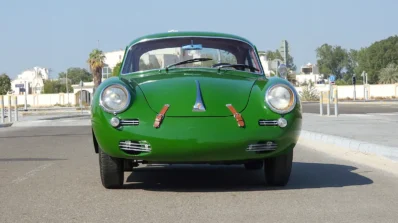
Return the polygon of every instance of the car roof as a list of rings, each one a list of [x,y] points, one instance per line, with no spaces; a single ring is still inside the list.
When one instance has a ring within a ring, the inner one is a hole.
[[[143,40],[148,40],[160,38],[175,37],[183,37],[187,36],[192,37],[212,37],[227,38],[239,40],[249,43],[249,44],[254,46],[254,44],[252,43],[247,39],[240,36],[235,35],[226,33],[214,32],[194,31],[182,31],[184,32],[178,31],[169,31],[171,32],[166,32],[151,34],[143,36],[140,37],[130,42],[130,44],[126,47],[129,47],[134,44]]]

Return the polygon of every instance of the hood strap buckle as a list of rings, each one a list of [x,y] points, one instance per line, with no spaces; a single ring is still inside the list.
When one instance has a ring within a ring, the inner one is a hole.
[[[158,128],[159,128],[161,123],[163,120],[165,116],[165,114],[167,111],[170,105],[169,104],[165,104],[162,109],[159,113],[159,114],[156,115],[155,121],[153,127]]]
[[[239,127],[244,127],[245,125],[245,123],[243,119],[241,114],[238,113],[234,107],[230,104],[226,104],[226,107],[230,110],[237,122]]]

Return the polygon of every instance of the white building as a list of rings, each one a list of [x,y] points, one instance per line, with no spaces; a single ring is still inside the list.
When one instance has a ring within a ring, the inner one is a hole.
[[[324,83],[324,79],[322,74],[320,74],[318,66],[310,63],[307,64],[301,67],[300,72],[301,73],[296,75],[296,81],[298,85],[300,85],[304,83],[309,83],[310,81],[314,83],[315,84],[320,83]]]
[[[22,73],[18,75],[16,79],[11,82],[11,87],[14,94],[22,94],[27,88],[27,93],[30,94],[40,94],[44,86],[44,80],[48,80],[49,76],[49,71],[47,68],[35,67],[34,68],[27,70],[23,71]],[[25,86],[25,81],[27,84],[26,88]]]
[[[102,76],[104,79],[109,77],[112,73],[112,71],[116,65],[120,62],[122,62],[124,55],[124,50],[119,50],[117,51],[113,51],[104,53],[105,58],[104,61],[105,64],[102,70]]]

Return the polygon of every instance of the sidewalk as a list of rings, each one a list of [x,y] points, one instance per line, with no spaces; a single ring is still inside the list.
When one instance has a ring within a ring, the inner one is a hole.
[[[34,125],[34,123],[40,123],[44,121],[59,120],[65,120],[77,118],[84,118],[89,119],[90,115],[90,111],[83,111],[83,113],[79,112],[62,112],[43,114],[37,114],[23,115],[19,114],[18,117],[18,121],[14,121],[14,114],[12,114],[11,124],[9,121],[8,123],[8,117],[4,119],[6,123],[0,123],[0,128],[15,126],[25,126]]]
[[[366,114],[342,114],[337,117],[333,116],[321,116],[318,114],[303,113],[303,128],[302,137],[346,147],[363,152],[368,152],[382,155],[398,161],[398,113]]]

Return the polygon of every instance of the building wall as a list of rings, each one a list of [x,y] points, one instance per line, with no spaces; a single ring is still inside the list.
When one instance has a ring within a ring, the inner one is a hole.
[[[367,92],[367,99],[388,98],[398,98],[398,83],[396,84],[391,84],[377,85],[379,84],[371,85],[365,85],[365,89]],[[344,85],[336,86],[333,87],[337,87],[338,95],[338,99],[353,99],[354,93],[354,85]],[[364,93],[364,85],[356,85],[355,89],[356,93],[356,99],[363,99],[365,94]],[[329,91],[329,85],[325,84],[320,84],[315,86],[315,88],[318,93],[321,91]],[[297,92],[302,92],[308,86],[304,86],[300,87],[296,87]]]
[[[47,107],[57,105],[55,104],[62,105],[67,105],[68,103],[68,95],[63,93],[59,94],[35,94],[27,95],[27,104],[31,107]],[[76,101],[75,97],[76,98],[74,93],[69,93],[69,104],[74,105],[80,102]],[[17,101],[18,105],[24,105],[25,103],[25,96],[23,95],[17,95]],[[9,95],[5,95],[3,96],[4,100],[4,105],[7,106],[9,105],[8,100]],[[14,105],[14,95],[11,95],[11,105]]]
[[[124,50],[118,50],[120,51],[116,51],[106,52],[104,53],[105,57],[104,62],[106,64],[112,69],[116,66],[117,63],[122,62],[124,54]]]

